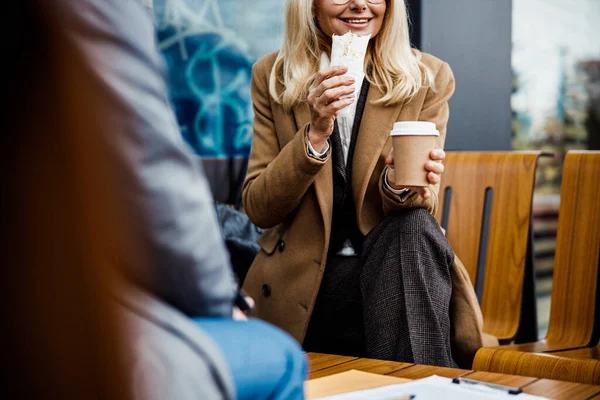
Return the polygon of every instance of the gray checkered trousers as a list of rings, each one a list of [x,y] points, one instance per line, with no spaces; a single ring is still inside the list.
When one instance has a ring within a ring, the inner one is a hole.
[[[451,367],[455,365],[452,359],[450,339],[450,300],[452,288],[450,268],[454,260],[454,254],[434,217],[423,209],[410,209],[390,215],[367,235],[364,242],[360,283],[363,301],[365,339],[368,356],[373,358]]]

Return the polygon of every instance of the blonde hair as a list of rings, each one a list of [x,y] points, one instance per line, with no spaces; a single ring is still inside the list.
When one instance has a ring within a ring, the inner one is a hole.
[[[430,86],[435,90],[433,72],[421,61],[421,52],[411,50],[407,10],[404,0],[386,0],[387,6],[381,29],[376,37],[371,40],[365,63],[366,70],[372,70],[367,78],[371,84],[379,86],[385,94],[378,102],[387,106],[397,104],[410,99],[424,86]],[[329,40],[317,25],[314,14],[315,0],[287,0],[285,15],[285,28],[283,45],[276,58],[270,77],[269,89],[271,96],[287,110],[306,99],[309,88],[318,73],[321,53],[325,51],[330,52]],[[278,82],[284,88],[280,91],[276,90]]]

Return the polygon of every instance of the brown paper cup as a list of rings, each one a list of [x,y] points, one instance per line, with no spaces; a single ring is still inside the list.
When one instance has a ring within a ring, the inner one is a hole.
[[[396,122],[391,132],[393,146],[395,179],[394,186],[399,186],[403,187],[410,186],[424,187],[429,185],[427,178],[427,171],[424,166],[430,159],[430,152],[436,148],[439,134],[434,124],[429,122],[415,121],[407,121],[405,122]]]

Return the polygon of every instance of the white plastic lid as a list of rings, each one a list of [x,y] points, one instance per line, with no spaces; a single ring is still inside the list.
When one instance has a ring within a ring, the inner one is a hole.
[[[436,128],[436,126],[434,123],[425,121],[402,121],[394,123],[393,128],[390,135],[394,136],[401,135],[420,135],[435,136],[439,136],[439,132]]]

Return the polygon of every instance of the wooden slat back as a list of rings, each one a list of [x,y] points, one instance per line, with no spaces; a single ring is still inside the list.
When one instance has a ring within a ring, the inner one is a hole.
[[[564,162],[554,270],[550,320],[546,340],[565,343],[573,347],[591,345],[596,343],[589,343],[593,331],[600,247],[600,151],[570,151]]]
[[[484,320],[484,331],[504,340],[512,339],[516,334],[519,325],[522,291],[536,164],[537,159],[542,152],[448,152],[440,192],[440,204],[444,205],[445,189],[451,186],[452,192],[448,217],[447,237],[455,252],[468,269],[472,282],[476,283],[485,194],[487,188],[492,188],[492,198],[485,261],[485,271],[481,304]],[[441,221],[443,215],[441,211],[436,217]]]

